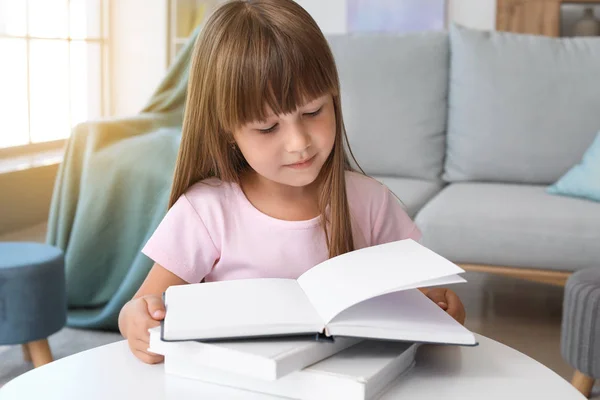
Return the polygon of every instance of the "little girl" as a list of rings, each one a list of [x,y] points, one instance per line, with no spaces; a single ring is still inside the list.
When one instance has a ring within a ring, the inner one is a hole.
[[[321,31],[307,12],[291,0],[236,0],[224,4],[210,17],[196,43],[190,73],[182,135],[168,212],[142,251],[156,263],[136,294],[122,309],[119,316],[119,327],[134,354],[145,363],[161,362],[162,357],[148,352],[149,328],[159,324],[165,313],[161,295],[170,285],[237,279],[266,277],[295,278],[328,258],[360,248],[408,238],[419,240],[421,233],[388,189],[374,179],[353,171],[345,147],[349,150],[342,117],[338,76],[333,56]],[[458,321],[464,322],[464,307],[456,295],[448,289],[422,290]],[[202,318],[202,308],[211,304],[198,305],[198,318]]]

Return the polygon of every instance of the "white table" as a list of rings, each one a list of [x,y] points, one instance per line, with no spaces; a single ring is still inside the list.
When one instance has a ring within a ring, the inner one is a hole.
[[[546,367],[520,352],[478,334],[480,345],[474,348],[435,346],[422,346],[419,350],[416,367],[402,377],[387,391],[381,400],[398,399],[510,399],[533,398],[537,399],[584,400],[583,396],[561,377]],[[124,340],[70,356],[26,373],[11,381],[0,390],[0,400],[25,400],[34,399],[55,400],[135,399],[154,400],[200,398],[267,400],[275,397],[207,384],[198,381],[180,378],[164,374],[163,364],[147,365],[136,359],[130,352]]]

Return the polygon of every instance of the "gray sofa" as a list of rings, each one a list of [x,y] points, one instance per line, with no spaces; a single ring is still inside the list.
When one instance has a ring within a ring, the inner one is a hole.
[[[562,285],[572,271],[591,267],[600,268],[600,203],[583,199],[548,194],[545,189],[578,162],[600,129],[600,38],[567,39],[478,31],[452,25],[449,33],[427,33],[404,36],[328,36],[337,63],[341,79],[343,113],[351,146],[358,161],[365,171],[385,183],[402,201],[423,232],[423,244],[466,268],[500,272]]]

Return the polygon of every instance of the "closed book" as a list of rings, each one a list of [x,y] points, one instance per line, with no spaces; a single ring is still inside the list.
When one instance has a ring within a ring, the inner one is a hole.
[[[294,339],[284,338],[261,339],[241,341],[229,341],[214,343],[206,343],[195,341],[163,342],[160,337],[160,327],[149,329],[150,335],[149,351],[171,357],[181,356],[193,360],[196,365],[201,365],[263,380],[274,380],[322,360],[361,341],[355,338],[339,338],[334,341],[315,341],[304,338]]]
[[[207,366],[190,357],[181,354],[165,356],[165,373],[185,378],[194,379],[208,383],[294,399],[311,400],[336,399],[351,400],[372,400],[381,396],[389,386],[414,365],[415,355],[419,345],[414,343],[365,340],[330,357],[303,369],[289,374],[275,381],[269,381],[224,371]]]

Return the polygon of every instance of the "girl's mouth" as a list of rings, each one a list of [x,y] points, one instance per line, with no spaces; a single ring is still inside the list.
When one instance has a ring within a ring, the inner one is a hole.
[[[299,162],[293,164],[285,165],[288,167],[295,169],[301,169],[308,168],[313,162],[316,156],[317,155],[314,155],[309,158]]]

